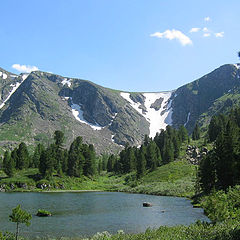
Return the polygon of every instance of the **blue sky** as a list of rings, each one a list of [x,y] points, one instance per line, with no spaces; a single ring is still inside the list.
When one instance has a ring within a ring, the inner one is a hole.
[[[122,90],[148,92],[172,90],[196,79],[224,64],[238,62],[237,52],[240,51],[240,0],[234,0],[184,0],[57,0],[9,0],[0,2],[0,67],[12,72],[27,71],[32,68],[55,73],[61,75],[89,80],[106,87]]]

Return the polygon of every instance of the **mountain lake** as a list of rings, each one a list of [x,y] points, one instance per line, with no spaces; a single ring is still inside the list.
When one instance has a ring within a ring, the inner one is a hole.
[[[188,225],[198,220],[205,221],[209,221],[207,217],[203,214],[203,210],[199,208],[193,208],[189,200],[184,198],[148,195],[142,194],[134,194],[114,192],[62,192],[52,193],[48,192],[34,193],[0,193],[0,230],[15,232],[16,228],[16,223],[9,222],[9,216],[14,208],[20,203],[22,209],[26,210],[33,215],[30,226],[26,227],[24,224],[20,224],[20,235],[31,237],[59,237],[63,236],[74,237],[84,237],[93,235],[98,232],[108,231],[113,234],[122,229],[126,233],[136,233],[143,232],[148,228],[156,228],[162,225],[166,225],[170,226],[180,224]],[[36,217],[37,209],[45,209],[52,213],[52,217]],[[149,202],[154,205],[151,207],[143,207],[143,202]]]

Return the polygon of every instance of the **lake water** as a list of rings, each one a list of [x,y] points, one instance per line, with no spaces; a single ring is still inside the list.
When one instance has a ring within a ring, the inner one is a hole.
[[[203,210],[198,208],[193,208],[189,200],[182,198],[157,196],[140,194],[133,194],[113,192],[85,192],[81,193],[0,193],[0,231],[15,231],[16,225],[8,220],[12,209],[19,204],[26,210],[33,215],[30,226],[27,227],[21,223],[20,234],[31,237],[42,236],[88,236],[100,232],[107,231],[111,233],[116,233],[119,229],[127,233],[135,233],[144,232],[148,227],[155,228],[164,225],[170,226],[180,224],[191,224],[197,220],[208,221],[207,217],[203,214]],[[52,217],[42,218],[35,216],[38,209],[45,209],[50,211],[53,215]],[[146,208],[142,207],[142,202],[151,202],[153,207]]]

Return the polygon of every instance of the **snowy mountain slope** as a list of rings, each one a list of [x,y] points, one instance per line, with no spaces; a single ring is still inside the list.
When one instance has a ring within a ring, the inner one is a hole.
[[[153,138],[156,134],[156,133],[161,131],[161,129],[166,129],[166,126],[172,124],[172,111],[171,104],[172,100],[169,99],[171,98],[173,91],[168,91],[170,92],[148,93],[142,93],[142,94],[144,98],[144,103],[142,103],[137,101],[135,102],[132,98],[131,100],[131,95],[130,93],[122,92],[120,94],[123,98],[127,100],[133,108],[139,112],[150,124],[149,129],[149,136]]]
[[[15,79],[16,77],[17,81],[15,84],[10,84],[10,88],[11,86],[12,88],[8,94],[6,98],[2,103],[0,106],[0,109],[4,107],[6,103],[18,88],[24,81],[28,76],[30,74],[22,74],[18,77],[14,75],[11,75],[11,78]],[[2,79],[5,79],[7,78],[7,76],[5,73],[6,77],[4,78]]]
[[[191,132],[197,120],[203,126],[209,121],[212,115],[225,111],[231,107],[240,104],[240,82],[239,77],[240,73],[239,64],[227,64],[200,78],[173,91],[166,92],[146,93],[124,92],[103,87],[88,81],[60,76],[55,74],[38,71],[25,75],[15,75],[0,68],[0,145],[5,149],[14,147],[18,142],[25,141],[28,145],[40,142],[48,143],[55,130],[63,130],[67,139],[66,146],[77,136],[82,136],[86,142],[94,144],[98,153],[110,152],[115,153],[127,143],[137,146],[141,144],[145,134],[154,137],[156,133],[170,125],[177,127],[184,125]]]

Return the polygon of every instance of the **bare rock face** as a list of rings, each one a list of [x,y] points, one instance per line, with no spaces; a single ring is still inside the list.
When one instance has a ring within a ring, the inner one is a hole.
[[[161,107],[162,103],[164,99],[162,98],[160,98],[156,100],[151,106],[151,108],[154,108],[157,112]]]
[[[103,94],[98,88],[91,84],[87,82],[80,82],[78,86],[79,87],[77,87],[73,89],[72,98],[73,103],[77,104],[81,106],[83,111],[83,116],[88,122],[93,124],[97,124],[103,127],[111,123],[112,120],[115,114],[118,110],[118,107],[116,103],[108,97]]]

